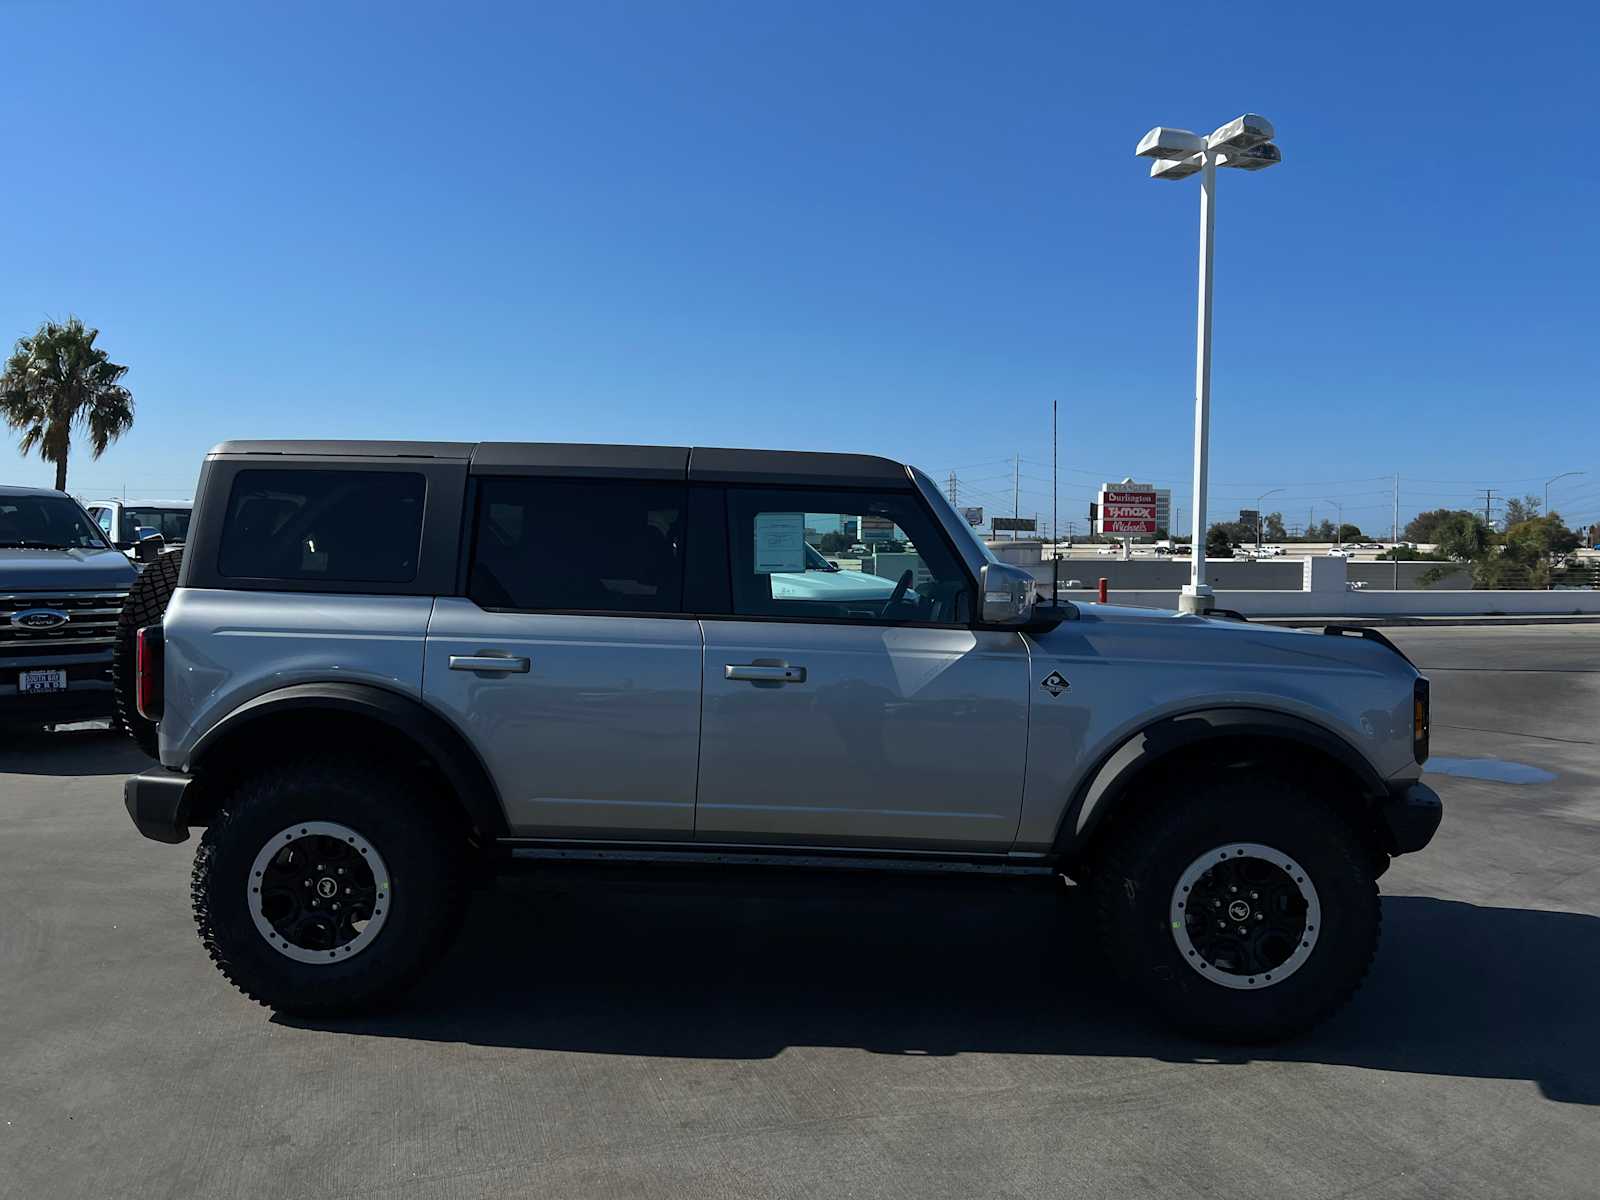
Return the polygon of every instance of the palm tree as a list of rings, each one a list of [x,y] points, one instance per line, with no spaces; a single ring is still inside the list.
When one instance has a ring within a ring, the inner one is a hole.
[[[69,317],[65,323],[46,321],[34,334],[20,338],[0,377],[0,415],[13,430],[21,431],[20,450],[24,457],[36,449],[42,458],[56,464],[55,489],[65,492],[69,449],[74,426],[87,435],[92,457],[97,458],[133,424],[133,394],[118,383],[129,368],[110,361],[106,352],[94,346],[99,330],[87,329],[78,317]]]

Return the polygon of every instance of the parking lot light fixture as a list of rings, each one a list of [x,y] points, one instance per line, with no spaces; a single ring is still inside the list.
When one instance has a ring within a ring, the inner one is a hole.
[[[1264,522],[1263,503],[1266,497],[1282,492],[1284,488],[1276,488],[1263,493],[1258,499],[1256,507],[1258,525],[1256,546],[1258,553],[1262,548],[1264,532]]]
[[[1159,126],[1146,133],[1136,146],[1136,156],[1156,159],[1149,172],[1152,179],[1179,180],[1198,173],[1201,177],[1196,362],[1191,581],[1183,587],[1179,600],[1180,611],[1207,612],[1215,605],[1212,590],[1205,580],[1206,491],[1207,487],[1212,325],[1212,283],[1215,173],[1218,166],[1254,171],[1279,163],[1282,155],[1272,141],[1276,133],[1270,121],[1257,114],[1244,114],[1202,138],[1188,130]]]
[[[1563,478],[1585,474],[1588,472],[1581,470],[1562,472],[1545,483],[1544,507],[1543,511],[1545,516],[1550,514],[1549,493],[1551,484]]]

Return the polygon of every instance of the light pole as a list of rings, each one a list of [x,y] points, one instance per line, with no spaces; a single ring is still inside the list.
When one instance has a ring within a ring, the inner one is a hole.
[[[1563,478],[1571,476],[1587,474],[1585,471],[1577,470],[1573,471],[1564,472],[1552,478],[1545,483],[1544,510],[1544,515],[1548,516],[1550,512],[1549,497],[1549,490],[1551,484]]]
[[[1335,506],[1338,514],[1335,530],[1335,544],[1336,548],[1342,548],[1342,540],[1341,536],[1343,523],[1342,516],[1342,502],[1326,499],[1323,501]]]
[[[1250,170],[1264,169],[1281,161],[1281,154],[1271,140],[1275,134],[1271,123],[1256,114],[1244,114],[1204,138],[1187,130],[1159,127],[1150,130],[1138,143],[1136,155],[1156,159],[1150,169],[1150,178],[1178,180],[1197,173],[1201,174],[1193,487],[1193,544],[1191,582],[1182,589],[1179,605],[1184,612],[1207,612],[1213,607],[1213,591],[1205,582],[1204,540],[1206,529],[1205,491],[1207,486],[1212,324],[1212,283],[1215,171],[1218,166]]]
[[[1276,488],[1268,491],[1258,498],[1257,506],[1258,528],[1258,534],[1256,546],[1258,553],[1261,551],[1263,543],[1264,519],[1263,506],[1264,499],[1271,495],[1276,494],[1284,490],[1283,488]]]

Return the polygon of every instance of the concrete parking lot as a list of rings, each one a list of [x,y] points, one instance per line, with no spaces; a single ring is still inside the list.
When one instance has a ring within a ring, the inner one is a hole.
[[[1250,1050],[1193,1043],[1157,1030],[1100,981],[1079,898],[1019,887],[848,881],[829,887],[725,876],[515,877],[478,896],[462,942],[418,994],[382,1017],[318,1024],[278,1018],[238,996],[206,961],[186,909],[190,846],[165,847],[138,838],[120,804],[121,777],[142,765],[133,747],[97,731],[35,737],[0,749],[0,1188],[5,1197],[975,1196],[1594,1196],[1600,1161],[1600,627],[1391,630],[1434,681],[1435,752],[1447,821],[1427,853],[1397,862],[1384,880],[1384,944],[1372,976],[1351,1007],[1309,1038]]]

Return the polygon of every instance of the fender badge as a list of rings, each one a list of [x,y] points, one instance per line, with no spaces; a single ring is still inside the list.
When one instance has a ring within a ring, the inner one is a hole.
[[[1070,688],[1070,683],[1057,671],[1053,671],[1041,682],[1041,686],[1054,697],[1059,695]]]

